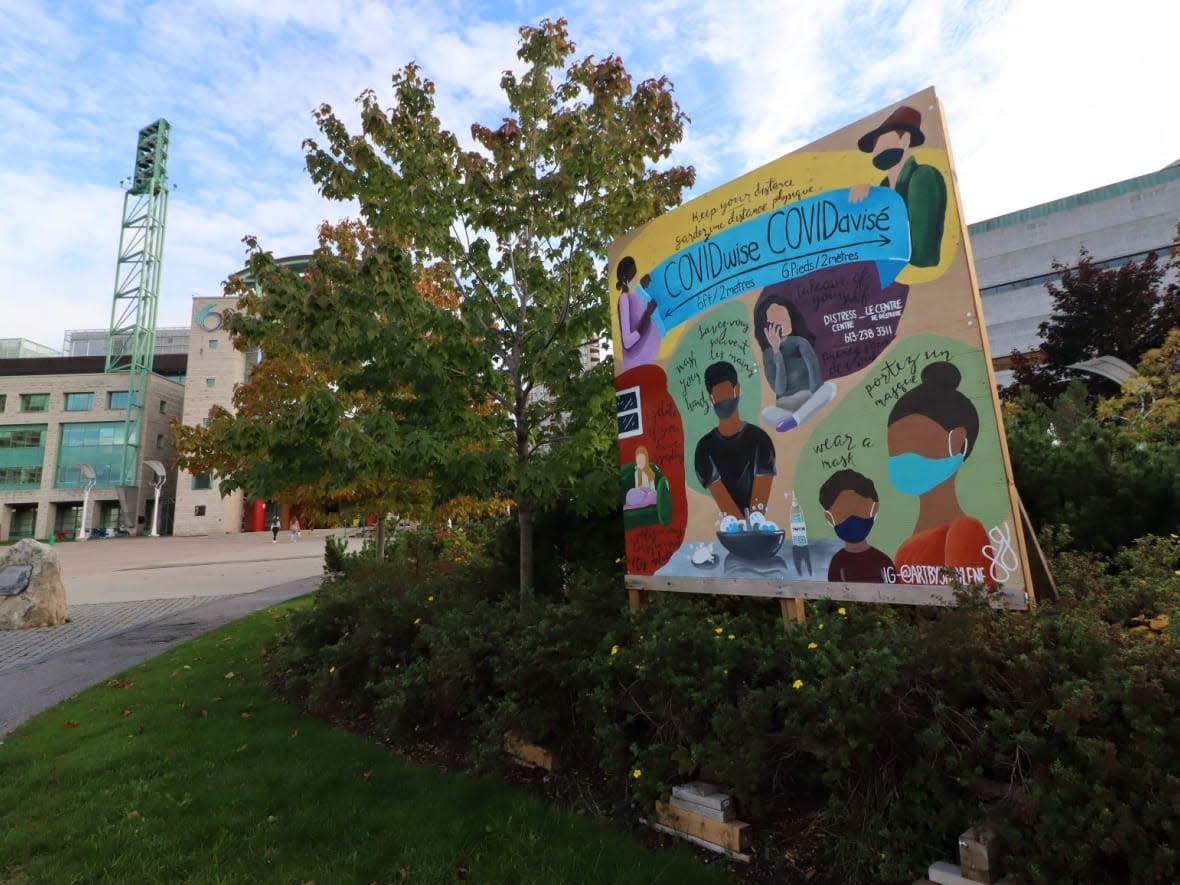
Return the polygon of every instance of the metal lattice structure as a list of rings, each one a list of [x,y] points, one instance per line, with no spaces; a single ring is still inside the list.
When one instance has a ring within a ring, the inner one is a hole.
[[[171,126],[162,118],[140,130],[131,185],[126,192],[110,324],[106,349],[106,373],[128,373],[127,409],[125,421],[123,459],[118,485],[135,486],[139,469],[145,392],[153,360],[160,278],[168,196],[166,171]]]

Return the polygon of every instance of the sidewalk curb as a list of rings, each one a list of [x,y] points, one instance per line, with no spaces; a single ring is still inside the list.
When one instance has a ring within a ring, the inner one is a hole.
[[[95,638],[7,671],[0,680],[0,741],[25,721],[88,688],[98,684],[131,667],[157,656],[191,639],[252,613],[315,591],[323,581],[322,576],[314,576],[246,593],[213,598],[201,604],[170,613],[154,620],[135,624],[116,634]]]

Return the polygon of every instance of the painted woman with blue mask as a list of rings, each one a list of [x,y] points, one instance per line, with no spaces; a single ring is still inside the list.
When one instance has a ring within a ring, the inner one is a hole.
[[[920,384],[903,395],[892,408],[888,421],[888,470],[891,481],[901,493],[918,497],[919,514],[911,536],[900,545],[894,557],[898,583],[923,584],[945,583],[946,579],[937,572],[949,566],[963,583],[992,582],[983,550],[990,543],[983,523],[963,511],[956,490],[956,477],[965,460],[972,454],[979,432],[979,415],[971,400],[958,389],[961,375],[957,367],[946,361],[928,364],[923,370]]]

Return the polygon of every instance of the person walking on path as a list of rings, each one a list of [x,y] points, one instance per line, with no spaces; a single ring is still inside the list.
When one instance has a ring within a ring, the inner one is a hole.
[[[270,527],[272,532],[272,543],[277,543],[277,536],[281,527],[280,518],[276,515],[272,520]]]
[[[298,541],[300,534],[300,523],[297,517],[292,517],[290,523],[291,541],[294,542]]]

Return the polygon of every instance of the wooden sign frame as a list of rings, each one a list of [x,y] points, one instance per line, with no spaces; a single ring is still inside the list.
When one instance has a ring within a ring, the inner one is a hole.
[[[722,186],[618,239],[608,251],[620,450],[620,500],[626,532],[627,577],[634,604],[649,591],[781,598],[787,621],[802,619],[805,598],[915,605],[954,605],[957,585],[984,584],[997,608],[1028,609],[1036,604],[1032,572],[1049,594],[1053,588],[1014,486],[975,272],[940,102],[931,87]]]

